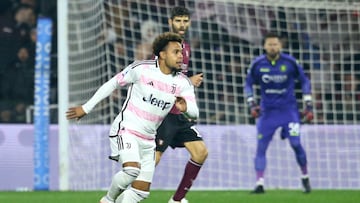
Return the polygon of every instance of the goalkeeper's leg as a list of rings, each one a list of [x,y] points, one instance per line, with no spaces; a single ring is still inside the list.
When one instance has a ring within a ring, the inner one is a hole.
[[[294,151],[298,165],[300,166],[301,171],[303,175],[307,175],[308,174],[307,167],[307,159],[305,151],[300,142],[300,137],[298,136],[289,136],[290,145]]]
[[[306,153],[304,149],[301,144],[300,140],[300,136],[289,136],[289,139],[291,146],[293,149],[294,150],[297,162],[301,170],[302,174],[301,181],[302,179],[302,184],[304,188],[304,192],[306,193],[310,193],[311,191],[310,181],[309,178],[307,164],[307,158]]]
[[[256,174],[256,184],[255,189],[251,193],[260,194],[265,192],[264,187],[264,173],[266,166],[266,152],[270,142],[272,136],[269,136],[265,137],[259,137],[258,139],[256,154],[254,161],[255,168]]]
[[[251,193],[257,194],[261,194],[265,192],[264,187],[264,173],[266,166],[267,162],[266,157],[266,152],[271,141],[273,137],[273,135],[276,129],[276,125],[271,124],[271,122],[265,119],[264,118],[264,114],[263,116],[259,118],[257,125],[257,133],[258,131],[257,138],[258,138],[257,145],[256,153],[254,161],[255,168],[256,174],[256,184],[255,188]]]

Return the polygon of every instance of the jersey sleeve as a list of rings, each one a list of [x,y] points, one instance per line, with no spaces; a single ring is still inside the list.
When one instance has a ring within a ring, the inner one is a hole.
[[[141,68],[140,61],[135,61],[115,76],[116,78],[117,83],[121,86],[124,86],[128,84],[135,83],[140,77],[141,72]]]
[[[139,61],[135,61],[123,70],[101,86],[89,100],[82,106],[85,112],[85,113],[89,113],[96,105],[98,103],[105,98],[111,95],[112,92],[120,86],[124,86],[128,84],[135,83],[133,82],[137,81],[140,76],[141,70],[141,62]]]
[[[304,71],[302,66],[298,63],[296,61],[296,66],[298,74],[297,79],[298,77],[298,79],[301,84],[302,89],[302,93],[305,95],[311,95],[311,84],[309,79],[306,75]]]
[[[245,81],[244,92],[247,99],[248,97],[248,99],[253,97],[253,85],[256,83],[254,75],[255,67],[253,63],[252,63],[249,68],[247,72],[247,75]]]
[[[118,86],[118,84],[115,76],[101,86],[95,93],[86,103],[82,105],[82,107],[85,113],[89,113],[96,105],[98,103],[105,98],[111,95],[111,94]]]
[[[195,92],[194,87],[191,83],[190,81],[186,81],[184,86],[183,87],[182,91],[181,91],[179,96],[183,97],[186,101],[187,107],[187,111],[183,113],[188,117],[192,119],[197,119],[199,115],[199,109],[196,102]]]

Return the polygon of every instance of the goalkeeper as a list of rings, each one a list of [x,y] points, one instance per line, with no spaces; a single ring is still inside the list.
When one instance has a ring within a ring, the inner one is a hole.
[[[266,152],[276,129],[281,128],[281,138],[284,139],[288,138],[290,144],[295,153],[296,160],[301,170],[302,174],[301,178],[305,193],[309,193],[311,190],[307,166],[307,159],[305,151],[301,144],[300,137],[300,117],[294,90],[297,79],[301,83],[304,101],[306,105],[303,115],[303,121],[310,122],[313,118],[311,96],[311,85],[302,68],[293,56],[281,52],[281,43],[279,38],[276,34],[270,33],[265,36],[264,43],[264,48],[266,53],[256,58],[252,63],[248,71],[244,90],[247,97],[247,102],[250,108],[251,114],[254,118],[259,118],[257,121],[257,135],[258,139],[255,159],[254,161],[257,181],[256,186],[252,193],[259,194],[264,193],[264,173],[266,166]],[[259,85],[260,88],[261,100],[260,106],[258,106],[254,98],[254,92],[253,85]]]

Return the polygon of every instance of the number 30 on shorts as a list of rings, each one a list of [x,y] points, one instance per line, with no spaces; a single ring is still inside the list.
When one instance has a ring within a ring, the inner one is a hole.
[[[299,136],[300,134],[300,125],[301,124],[292,122],[288,124],[289,130],[289,135],[292,136]]]

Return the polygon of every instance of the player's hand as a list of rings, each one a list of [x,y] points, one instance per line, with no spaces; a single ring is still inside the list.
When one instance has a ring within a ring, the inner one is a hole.
[[[249,102],[251,116],[254,118],[258,118],[260,115],[260,109],[259,105],[257,105],[255,101],[253,101]]]
[[[305,104],[305,108],[303,112],[302,113],[302,123],[311,123],[314,117],[313,111],[313,107],[311,101],[306,101]]]
[[[178,110],[182,112],[186,112],[187,110],[187,105],[186,100],[182,97],[176,97],[175,105]]]
[[[193,85],[193,86],[198,87],[200,86],[203,80],[203,73],[199,73],[199,74],[194,75],[190,77],[189,78],[191,82]]]
[[[80,106],[76,106],[78,107],[73,107],[69,108],[67,112],[66,111],[66,116],[68,120],[73,119],[79,120],[80,119],[84,116],[86,115],[86,114],[82,107]]]

